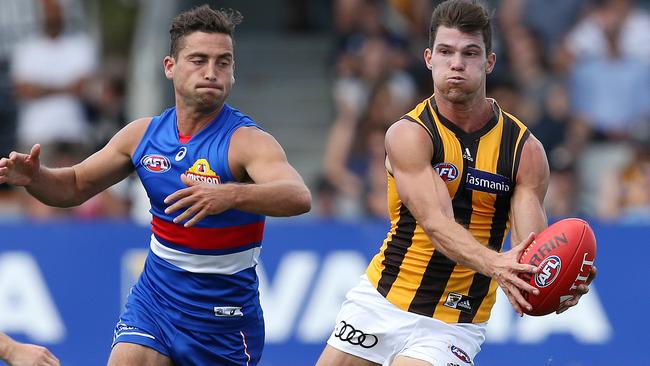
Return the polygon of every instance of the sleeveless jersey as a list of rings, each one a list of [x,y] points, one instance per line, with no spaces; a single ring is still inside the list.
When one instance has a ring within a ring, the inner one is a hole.
[[[433,145],[432,167],[446,183],[452,202],[455,220],[467,229],[482,244],[500,252],[509,227],[510,201],[514,188],[521,151],[529,132],[523,124],[511,115],[501,110],[497,104],[493,103],[495,116],[482,128],[474,133],[466,133],[438,113],[434,98],[430,97],[419,104],[403,118],[421,125],[430,135]],[[380,293],[392,303],[403,310],[435,318],[448,323],[481,323],[487,321],[496,297],[497,283],[488,277],[454,262],[441,253],[417,222],[407,207],[403,205],[397,192],[394,179],[389,172],[388,177],[388,194],[391,228],[379,252],[372,260],[367,269],[367,277]]]
[[[180,142],[176,119],[176,108],[171,108],[153,118],[132,157],[132,161],[150,199],[153,231],[150,248],[143,273],[133,291],[139,295],[151,297],[165,309],[168,316],[181,327],[199,331],[234,329],[249,321],[261,319],[262,313],[259,305],[258,284],[255,268],[260,253],[265,217],[233,209],[206,217],[189,229],[182,226],[185,222],[173,223],[173,218],[181,214],[187,207],[167,215],[164,210],[172,204],[162,202],[168,195],[187,187],[181,180],[181,175],[185,174],[191,179],[212,184],[222,184],[236,181],[228,165],[228,151],[232,134],[241,126],[258,126],[248,117],[225,104],[219,115],[185,144]]]

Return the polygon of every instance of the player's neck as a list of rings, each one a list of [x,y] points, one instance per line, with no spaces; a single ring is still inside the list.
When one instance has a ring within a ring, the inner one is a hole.
[[[201,110],[181,105],[177,103],[176,107],[177,125],[179,133],[186,136],[193,136],[195,135],[204,128],[217,117],[223,108],[223,104],[217,108],[209,111]]]
[[[493,114],[492,104],[490,100],[486,99],[484,95],[475,98],[465,103],[455,103],[445,99],[437,94],[434,97],[439,113],[464,131],[470,133],[480,130],[489,121]]]

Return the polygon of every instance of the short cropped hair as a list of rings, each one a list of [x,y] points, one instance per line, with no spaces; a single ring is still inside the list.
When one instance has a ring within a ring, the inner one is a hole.
[[[437,31],[440,26],[457,29],[465,33],[470,33],[481,32],[484,41],[487,55],[492,52],[492,33],[490,17],[486,8],[478,0],[447,0],[437,6],[433,12],[430,25],[429,38],[429,48],[432,48],[436,37]]]
[[[181,13],[173,19],[170,29],[170,55],[176,59],[180,50],[182,38],[194,32],[217,33],[221,33],[229,35],[232,38],[236,26],[241,23],[243,17],[238,11],[231,9],[214,10],[207,5],[203,5]]]

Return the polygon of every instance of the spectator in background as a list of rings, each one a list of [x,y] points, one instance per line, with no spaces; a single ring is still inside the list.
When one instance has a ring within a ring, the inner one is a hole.
[[[25,38],[35,33],[38,28],[33,1],[17,0],[0,0],[0,156],[5,156],[16,148],[16,104],[13,87],[9,73],[11,53],[15,46]],[[0,183],[0,217],[9,216],[15,216],[21,209],[16,192],[7,185]]]
[[[623,58],[637,60],[650,65],[650,17],[646,11],[639,8],[634,0],[592,0],[593,7],[589,13],[567,36],[563,44],[563,51],[569,55],[569,61],[584,58],[606,58],[611,52],[611,37],[615,37],[615,41]]]
[[[401,18],[400,21],[405,23],[406,33],[411,40],[417,40],[416,44],[419,44],[424,37],[423,35],[424,31],[429,27],[430,15],[433,8],[433,2],[430,0],[388,0],[387,2],[390,8]]]
[[[366,133],[377,128],[385,130],[388,124],[405,112],[415,96],[415,86],[411,77],[388,61],[391,54],[401,50],[393,48],[383,37],[372,37],[365,39],[358,53],[354,55],[352,68],[355,72],[341,77],[335,81],[333,98],[336,116],[327,144],[323,163],[325,179],[337,189],[340,204],[338,212],[345,215],[350,214],[366,213],[365,191],[369,160]]]
[[[75,144],[82,148],[88,139],[88,123],[81,94],[86,82],[93,74],[96,64],[94,43],[85,33],[65,33],[63,9],[57,0],[36,0],[42,9],[43,21],[43,34],[32,37],[19,44],[14,51],[11,63],[11,74],[19,104],[18,115],[18,145],[23,148],[32,146],[37,141],[42,143],[45,151],[55,143],[64,142]],[[53,156],[47,152],[44,156]]]
[[[618,220],[625,223],[650,223],[650,140],[636,142],[634,158],[619,171],[613,170],[607,176],[605,182],[601,187],[599,217],[609,220]]]
[[[364,66],[358,61],[359,55],[368,40],[378,38],[383,40],[388,45],[387,52],[384,56],[389,68],[405,70],[412,61],[408,51],[408,42],[406,37],[386,27],[384,3],[380,0],[355,0],[344,6],[335,7],[335,11],[339,12],[345,9],[345,13],[352,13],[342,17],[347,20],[344,25],[337,21],[337,30],[338,42],[336,50],[337,77],[348,77],[359,73]]]
[[[59,366],[60,364],[59,360],[44,347],[28,344],[23,344],[15,341],[3,333],[0,333],[0,360],[6,361],[11,366]]]
[[[53,167],[68,166],[79,162],[102,136],[95,136],[103,129],[99,128],[90,130],[87,104],[84,96],[88,82],[93,78],[97,62],[95,42],[86,34],[80,31],[66,32],[64,9],[58,0],[34,0],[34,7],[42,17],[42,32],[27,38],[15,47],[11,62],[11,76],[18,102],[18,149],[26,149],[40,141],[48,159],[45,163]],[[127,211],[127,201],[116,197],[110,190],[102,193],[75,210],[48,207],[27,195],[21,195],[20,200],[22,209],[28,217],[43,219],[56,216],[73,215],[86,218],[105,216],[125,216]],[[104,117],[114,119],[124,117],[121,113],[123,90],[118,78],[108,74],[99,102],[97,118]],[[116,125],[103,133],[112,135],[121,125]]]
[[[587,7],[589,0],[503,0],[499,2],[499,24],[505,36],[510,36],[510,33],[517,28],[525,28],[538,35],[545,52],[553,55],[564,38],[571,28],[583,13]]]
[[[647,119],[650,115],[650,66],[638,60],[624,56],[621,52],[618,36],[619,29],[612,29],[607,32],[608,47],[609,53],[603,57],[596,56],[577,60],[571,75],[571,97],[575,114],[589,132],[585,136],[591,136],[597,140],[623,140],[637,124]]]
[[[650,114],[650,19],[650,15],[635,6],[635,2],[630,0],[598,0],[590,13],[567,37],[564,48],[570,62],[567,67],[572,113],[572,120],[568,133],[577,163],[578,183],[581,187],[578,209],[584,212],[593,213],[599,212],[600,200],[597,196],[603,191],[602,183],[608,173],[628,164],[634,153],[628,143],[633,132],[649,122]]]

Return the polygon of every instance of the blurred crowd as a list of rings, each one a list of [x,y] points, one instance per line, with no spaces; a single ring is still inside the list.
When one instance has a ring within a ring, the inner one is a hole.
[[[552,173],[545,207],[550,217],[582,216],[633,223],[650,223],[650,17],[648,1],[616,0],[494,0],[485,2],[493,10],[494,44],[498,64],[488,79],[488,96],[497,99],[502,107],[521,119],[545,146]],[[332,0],[331,5],[331,29],[323,30],[334,35],[330,62],[333,119],[322,163],[322,174],[311,185],[317,204],[311,215],[326,217],[387,217],[386,178],[383,136],[388,127],[417,103],[432,94],[431,77],[421,58],[427,43],[430,14],[437,0]],[[127,122],[125,114],[127,56],[114,57],[101,48],[96,29],[87,24],[83,6],[76,0],[0,0],[0,155],[7,156],[12,149],[27,153],[36,141],[43,146],[44,163],[51,167],[72,165],[103,146],[112,135]],[[129,182],[107,190],[80,207],[68,210],[48,208],[28,196],[23,190],[0,185],[0,218],[26,217],[45,218],[74,216],[82,218],[127,217],[134,204],[133,195],[144,195]],[[304,28],[294,18],[294,29]],[[287,4],[303,4],[298,0],[291,0]]]
[[[488,78],[487,94],[498,101],[503,108],[521,119],[545,146],[552,174],[545,206],[550,217],[563,217],[575,215],[627,222],[650,222],[650,15],[647,2],[628,0],[503,0],[486,2],[493,10],[494,42],[498,66]],[[327,216],[366,215],[376,217],[386,217],[386,179],[384,165],[383,134],[391,124],[432,92],[431,78],[422,60],[431,11],[437,2],[426,0],[340,0],[334,2],[334,29],[337,35],[333,67],[333,96],[335,115],[323,163],[323,174],[315,188],[321,200],[320,213]]]
[[[0,0],[0,154],[5,158],[12,150],[28,153],[34,144],[41,143],[41,162],[50,167],[72,166],[103,146],[117,130],[124,125],[125,65],[120,60],[101,57],[97,38],[90,34],[84,9],[78,2],[62,0]],[[102,193],[80,207],[72,209],[57,209],[43,205],[20,189],[0,185],[0,216],[7,218],[28,216],[37,219],[48,219],[73,215],[82,218],[109,217],[123,217],[128,215],[128,198],[123,185]]]

